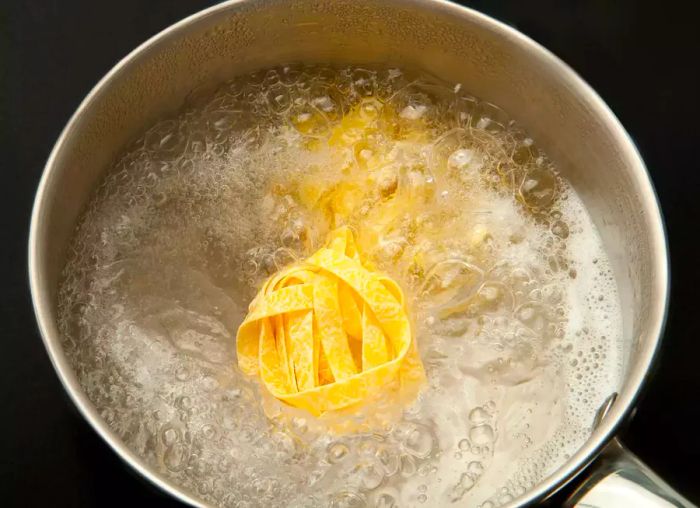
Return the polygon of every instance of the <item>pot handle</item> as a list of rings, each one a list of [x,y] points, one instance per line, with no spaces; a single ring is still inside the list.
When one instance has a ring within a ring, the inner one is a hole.
[[[589,475],[563,505],[568,508],[624,508],[628,507],[643,508],[692,508],[696,506],[679,494],[622,444],[616,437],[607,446],[593,464]]]

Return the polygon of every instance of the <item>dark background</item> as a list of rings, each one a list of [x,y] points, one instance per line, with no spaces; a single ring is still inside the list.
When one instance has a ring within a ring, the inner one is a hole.
[[[200,0],[134,0],[106,1],[84,0],[0,1],[0,168],[3,180],[0,184],[0,494],[3,506],[70,506],[175,505],[126,468],[78,415],[53,372],[34,323],[26,275],[26,242],[33,194],[49,151],[66,121],[94,84],[120,59],[147,38],[176,21],[214,3]],[[516,27],[560,56],[600,93],[637,142],[658,191],[669,231],[672,273],[672,295],[669,321],[657,369],[631,425],[623,433],[624,441],[664,478],[695,502],[700,502],[700,432],[698,302],[695,292],[700,289],[698,235],[700,188],[698,156],[699,112],[697,67],[700,61],[700,37],[693,11],[672,2],[518,0],[463,2]]]

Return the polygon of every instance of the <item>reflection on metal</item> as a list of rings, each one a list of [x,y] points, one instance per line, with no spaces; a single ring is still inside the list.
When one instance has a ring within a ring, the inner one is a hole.
[[[580,508],[688,508],[696,506],[684,498],[659,477],[617,440],[613,440],[601,455],[590,476],[572,496],[565,506]]]
[[[591,430],[595,430],[600,424],[608,413],[617,398],[618,394],[617,392],[613,392],[610,396],[609,395],[601,405],[595,415],[592,423]]]

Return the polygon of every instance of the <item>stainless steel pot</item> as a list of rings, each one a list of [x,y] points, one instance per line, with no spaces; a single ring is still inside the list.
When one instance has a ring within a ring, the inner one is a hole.
[[[604,450],[601,466],[568,503],[590,506],[643,506],[644,502],[682,506],[691,506],[613,440],[617,428],[629,413],[646,378],[660,340],[668,296],[668,262],[665,236],[658,205],[642,159],[622,126],[595,92],[554,55],[517,31],[477,12],[440,0],[314,0],[290,2],[279,0],[233,0],[200,12],[168,28],[132,52],[103,78],[78,108],[58,140],[47,163],[35,201],[29,247],[30,282],[37,320],[47,349],[61,381],[86,419],[122,458],[152,482],[184,502],[201,505],[194,495],[169,482],[128,449],[104,422],[82,390],[62,350],[56,323],[57,286],[67,247],[78,216],[103,173],[127,142],[164,114],[175,110],[192,90],[257,68],[290,62],[385,63],[424,70],[451,81],[462,83],[467,91],[502,106],[533,135],[579,192],[599,229],[614,267],[624,312],[626,373],[623,385],[600,412],[589,440],[567,463],[512,503],[516,506],[544,499],[570,481]]]

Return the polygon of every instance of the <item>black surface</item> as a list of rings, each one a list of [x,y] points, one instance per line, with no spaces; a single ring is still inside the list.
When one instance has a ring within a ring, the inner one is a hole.
[[[0,268],[0,498],[2,506],[121,506],[129,504],[159,506],[176,505],[134,475],[85,424],[61,389],[35,328],[26,279],[26,246],[31,200],[46,158],[63,125],[91,87],[122,57],[147,38],[181,18],[213,3],[208,1],[180,0],[98,2],[93,0],[0,1],[0,143],[2,148],[0,198]],[[659,365],[634,420],[624,435],[625,442],[665,478],[695,502],[700,502],[699,468],[700,438],[698,433],[700,376],[697,291],[700,287],[698,233],[700,179],[698,173],[699,118],[697,65],[700,42],[694,14],[680,4],[603,0],[574,3],[557,1],[516,0],[508,2],[466,2],[520,29],[564,59],[592,85],[615,112],[640,147],[658,191],[669,230],[673,274],[671,312]]]

